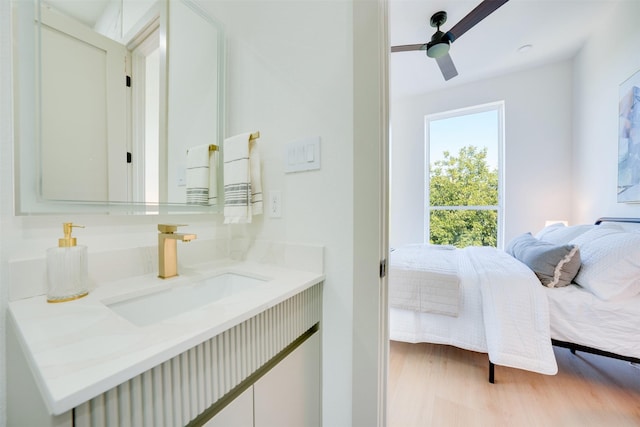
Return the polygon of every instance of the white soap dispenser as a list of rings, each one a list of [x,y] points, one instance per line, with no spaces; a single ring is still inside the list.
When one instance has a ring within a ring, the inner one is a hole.
[[[76,238],[71,236],[73,227],[85,227],[71,223],[63,223],[63,227],[64,237],[59,239],[58,247],[54,247],[47,250],[47,283],[48,287],[47,296],[47,301],[52,303],[69,301],[84,297],[88,294],[88,270],[87,247],[82,245],[77,245]]]

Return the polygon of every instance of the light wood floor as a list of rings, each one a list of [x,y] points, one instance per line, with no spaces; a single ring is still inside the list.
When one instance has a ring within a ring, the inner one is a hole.
[[[568,349],[554,348],[559,370],[556,376],[548,376],[496,365],[495,385],[488,382],[488,355],[443,345],[427,344],[412,344],[390,341],[388,401],[388,427],[436,426],[530,426],[534,427],[577,426],[583,427],[640,426],[640,369],[626,362],[578,352],[574,357]]]

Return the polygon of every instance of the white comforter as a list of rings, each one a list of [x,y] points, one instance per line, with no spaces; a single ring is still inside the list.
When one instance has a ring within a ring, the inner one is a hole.
[[[390,308],[390,339],[408,342],[428,342],[453,345],[461,348],[488,353],[490,361],[497,365],[513,367],[550,375],[557,373],[557,367],[550,340],[548,301],[543,288],[533,272],[527,267],[503,251],[487,247],[469,247],[458,251],[458,272],[460,276],[461,294],[459,317],[454,317]]]
[[[389,263],[389,306],[403,309],[454,316],[458,315],[459,311],[460,279],[457,271],[458,267],[457,254],[454,247],[450,247],[434,245],[407,245],[395,250],[390,254]]]

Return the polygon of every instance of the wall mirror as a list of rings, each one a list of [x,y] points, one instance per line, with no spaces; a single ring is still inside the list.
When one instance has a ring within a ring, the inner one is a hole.
[[[15,36],[20,51],[14,54],[14,80],[18,134],[16,151],[16,210],[22,214],[46,212],[99,210],[149,212],[215,212],[221,209],[213,196],[221,191],[220,148],[223,136],[224,84],[224,34],[222,24],[190,0],[38,0],[28,7],[21,3],[14,8]],[[192,174],[193,165],[210,167],[210,176]],[[201,198],[204,186],[207,197]]]

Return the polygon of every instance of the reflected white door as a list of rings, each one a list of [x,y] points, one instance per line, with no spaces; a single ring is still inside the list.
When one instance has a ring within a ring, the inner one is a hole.
[[[160,202],[159,189],[159,183],[161,179],[159,154],[160,150],[160,105],[161,55],[159,21],[154,21],[151,25],[150,34],[145,34],[139,39],[134,40],[135,49],[131,52],[133,81],[132,90],[133,172],[132,176],[133,202],[156,203]]]
[[[128,201],[126,150],[127,141],[126,122],[125,47],[46,7],[42,7],[41,16],[41,153],[41,194],[44,199],[57,200],[102,201]]]

